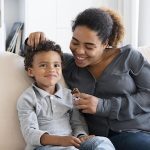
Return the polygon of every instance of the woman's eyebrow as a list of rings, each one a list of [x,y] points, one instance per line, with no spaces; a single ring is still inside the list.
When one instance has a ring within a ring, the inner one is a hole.
[[[74,37],[72,37],[72,39],[78,42],[80,41],[78,40]]]
[[[83,44],[94,45],[95,46],[97,44],[94,43],[86,42]],[[74,37],[71,38],[77,42],[79,42],[79,40]]]

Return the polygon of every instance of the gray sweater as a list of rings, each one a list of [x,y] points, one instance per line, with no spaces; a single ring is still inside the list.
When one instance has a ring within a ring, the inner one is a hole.
[[[84,115],[87,122],[90,134],[100,135],[107,136],[109,129],[120,132],[125,131],[134,132],[139,131],[150,132],[150,65],[139,52],[135,50],[129,45],[121,48],[121,52],[107,67],[101,75],[97,80],[91,75],[87,68],[80,68],[76,66],[74,60],[72,56],[67,54],[65,56],[65,67],[63,71],[64,77],[68,85],[71,89],[75,87],[79,88],[80,91],[86,93],[93,95],[99,98],[99,102],[97,107],[97,111],[95,115],[85,114]]]
[[[41,146],[40,140],[41,136],[45,133],[49,133],[51,135],[72,135],[77,136],[80,134],[87,134],[86,129],[86,125],[83,118],[77,110],[73,106],[71,90],[64,88],[59,84],[56,85],[57,91],[54,95],[51,95],[45,91],[39,88],[33,84],[32,86],[31,86],[23,92],[19,99],[17,103],[17,108],[22,132],[25,140],[27,144],[26,149],[27,150],[32,150],[36,147]],[[64,149],[64,147],[58,146],[60,147],[56,147],[52,145],[48,145],[51,150],[56,149]]]

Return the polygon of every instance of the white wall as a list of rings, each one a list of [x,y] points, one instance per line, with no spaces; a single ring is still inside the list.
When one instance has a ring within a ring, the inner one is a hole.
[[[19,0],[4,0],[4,19],[6,31],[6,35],[7,37],[9,33],[13,24],[15,21],[19,21],[20,19],[20,15],[19,11],[20,9],[19,4]]]
[[[3,52],[5,49],[5,43],[4,45],[5,41],[5,33],[4,30],[5,32],[4,21],[4,11],[3,13],[4,7],[4,1],[2,0],[0,0],[0,52]]]
[[[69,47],[70,40],[72,35],[71,26],[71,22],[79,12],[89,7],[97,7],[106,6],[118,10],[122,15],[124,20],[126,31],[126,37],[123,44],[133,43],[133,45],[139,42],[139,45],[149,45],[150,41],[150,29],[148,25],[150,22],[150,11],[149,7],[148,2],[150,3],[150,1],[146,0],[116,0],[0,0],[0,1],[4,1],[4,16],[5,24],[0,31],[4,32],[6,27],[6,34],[8,35],[12,26],[15,21],[21,21],[25,23],[24,30],[25,35],[24,40],[32,32],[37,31],[41,31],[45,32],[50,39],[55,41],[60,44],[64,52],[70,52]],[[138,4],[134,5],[136,1],[140,1],[140,9],[143,9],[140,13],[140,17],[139,26],[138,24],[137,13],[136,15]],[[4,39],[5,33],[3,36],[0,32],[0,42]],[[148,23],[143,23],[145,21]],[[142,36],[145,38],[140,38]],[[143,14],[146,13],[146,16]]]
[[[71,27],[71,23],[72,21],[79,12],[89,7],[99,7],[99,3],[98,5],[99,0],[50,0],[26,0],[26,8],[25,21],[26,25],[25,30],[25,34],[26,38],[28,36],[30,32],[38,31],[42,31],[46,33],[46,34],[50,39],[55,41],[60,44],[64,52],[70,52],[69,47],[70,40],[72,35]]]
[[[139,44],[141,46],[146,45],[150,45],[150,1],[146,0],[142,0],[141,2],[140,0],[140,10],[142,10],[140,13],[139,26]],[[140,37],[144,37],[142,38],[140,38]]]

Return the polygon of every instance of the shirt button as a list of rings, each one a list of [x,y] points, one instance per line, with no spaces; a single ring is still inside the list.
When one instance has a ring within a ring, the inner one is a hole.
[[[50,99],[53,100],[54,98],[54,96],[50,96]]]

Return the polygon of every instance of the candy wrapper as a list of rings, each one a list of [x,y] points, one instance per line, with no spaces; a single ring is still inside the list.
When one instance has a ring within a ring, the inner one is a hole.
[[[80,95],[80,90],[79,92],[78,88],[74,88],[71,92],[73,96],[73,100],[79,100],[80,98],[79,96],[77,97],[73,95],[77,93],[79,94],[77,95]]]

